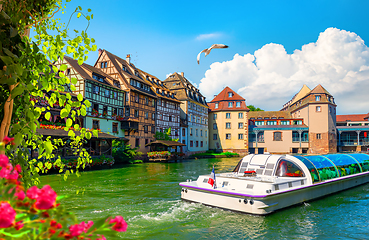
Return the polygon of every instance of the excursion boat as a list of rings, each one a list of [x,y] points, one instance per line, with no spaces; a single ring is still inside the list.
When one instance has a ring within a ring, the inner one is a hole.
[[[211,175],[200,175],[196,181],[188,180],[179,184],[182,188],[181,197],[184,200],[244,213],[263,215],[269,214],[277,210],[318,198],[363,184],[369,182],[369,155],[361,153],[355,153],[351,154],[336,154],[305,156],[278,155],[262,154],[257,155],[253,154],[245,156],[238,164],[232,172],[216,174],[214,174],[214,168]]]

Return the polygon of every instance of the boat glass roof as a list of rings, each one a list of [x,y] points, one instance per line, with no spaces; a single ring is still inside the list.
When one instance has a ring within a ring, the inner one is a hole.
[[[315,182],[350,175],[362,172],[369,171],[369,155],[361,153],[354,153],[352,154],[331,154],[325,155],[303,156],[293,156],[295,157],[303,162],[309,170],[314,183]]]

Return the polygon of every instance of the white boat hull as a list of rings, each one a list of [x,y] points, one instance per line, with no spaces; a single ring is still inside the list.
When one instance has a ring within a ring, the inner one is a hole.
[[[181,197],[183,200],[200,203],[206,205],[239,212],[260,215],[264,215],[269,214],[277,210],[301,203],[309,201],[313,199],[319,198],[369,182],[369,172],[366,172],[321,182],[315,184],[302,186],[285,190],[276,191],[272,193],[261,195],[244,194],[240,193],[194,186],[191,182],[185,183],[181,183],[182,188]]]

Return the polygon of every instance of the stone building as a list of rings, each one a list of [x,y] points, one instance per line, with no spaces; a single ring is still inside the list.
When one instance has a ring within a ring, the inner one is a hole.
[[[249,109],[247,108],[245,99],[228,87],[226,87],[210,102],[208,103],[209,107],[209,149],[212,150],[226,152],[226,151],[239,153],[241,155],[245,155],[249,152],[248,145],[248,115]]]
[[[333,96],[325,89],[320,84],[311,91],[305,84],[300,91],[289,101],[283,107],[281,111],[253,112],[249,112],[249,148],[250,152],[254,152],[261,153],[265,151],[273,153],[301,153],[320,154],[333,153],[337,151],[336,118],[336,106]]]

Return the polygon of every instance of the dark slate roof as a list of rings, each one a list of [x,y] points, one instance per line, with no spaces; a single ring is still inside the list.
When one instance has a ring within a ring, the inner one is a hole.
[[[187,145],[179,142],[166,140],[157,140],[152,142],[151,142],[145,145],[145,146],[158,145],[162,145],[170,147],[175,146],[185,146]]]

